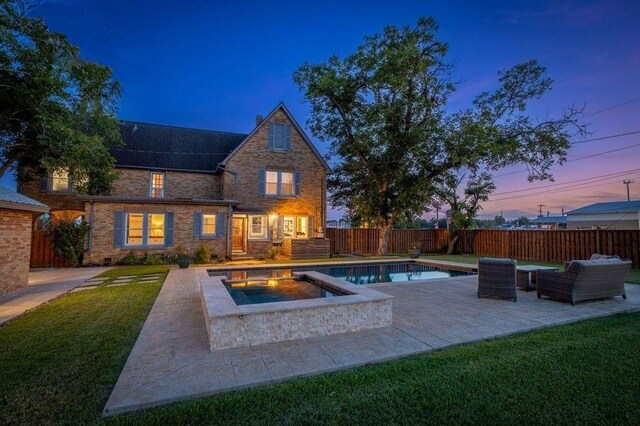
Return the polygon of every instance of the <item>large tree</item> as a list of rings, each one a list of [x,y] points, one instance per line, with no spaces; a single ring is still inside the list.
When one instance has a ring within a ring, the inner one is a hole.
[[[390,228],[399,220],[411,219],[423,213],[432,201],[435,190],[449,172],[466,168],[493,169],[515,164],[528,166],[530,179],[546,179],[550,177],[549,168],[556,161],[564,161],[572,130],[582,131],[576,120],[581,112],[569,107],[559,118],[534,121],[525,113],[528,101],[541,97],[551,86],[552,81],[545,76],[545,69],[532,60],[499,74],[499,89],[478,95],[471,108],[452,113],[447,110],[448,98],[455,89],[452,68],[446,58],[448,46],[436,38],[438,26],[432,18],[421,18],[416,27],[385,27],[382,33],[365,38],[364,43],[352,54],[343,59],[333,56],[326,63],[302,65],[294,74],[294,79],[311,105],[310,128],[315,137],[330,143],[331,155],[339,157],[340,161],[329,178],[330,198],[333,205],[348,208],[362,219],[381,228],[378,254],[386,254]]]
[[[110,68],[79,58],[79,49],[71,44],[64,35],[50,31],[42,19],[29,16],[33,3],[24,1],[0,0],[0,176],[19,164],[18,181],[27,181],[57,170],[65,170],[74,176],[75,189],[80,192],[106,193],[115,177],[113,169],[114,160],[109,153],[109,147],[121,143],[115,105],[119,95],[119,85],[113,78]]]

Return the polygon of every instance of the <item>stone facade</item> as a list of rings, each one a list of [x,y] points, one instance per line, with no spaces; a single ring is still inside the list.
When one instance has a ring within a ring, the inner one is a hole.
[[[30,261],[31,245],[32,212],[28,211],[13,210],[0,208],[0,296],[27,287]]]
[[[277,110],[268,121],[264,121],[237,152],[228,158],[225,163],[226,170],[233,173],[225,173],[222,198],[238,200],[241,206],[258,206],[266,208],[273,215],[293,215],[310,216],[314,218],[314,233],[317,234],[320,227],[325,228],[326,218],[325,196],[326,190],[326,168],[293,125],[291,132],[291,150],[287,152],[274,152],[268,148],[269,121],[292,124],[287,115],[281,110]],[[260,168],[278,171],[299,171],[301,176],[300,195],[296,197],[280,198],[260,195],[258,185]]]
[[[175,253],[175,245],[182,243],[193,253],[201,243],[210,246],[213,255],[220,257],[227,256],[227,232],[215,238],[201,238],[194,236],[193,227],[193,212],[199,212],[205,214],[215,214],[219,212],[227,212],[227,206],[218,206],[183,204],[133,204],[100,202],[92,203],[87,202],[85,216],[91,227],[88,244],[88,249],[84,257],[84,264],[109,264],[114,263],[131,251],[139,255],[146,253],[153,254]],[[142,212],[155,213],[174,212],[173,244],[167,247],[130,248],[125,245],[121,247],[114,246],[114,212],[123,212],[138,213]]]
[[[207,173],[198,173],[174,171],[165,171],[165,194],[164,198],[169,199],[183,198],[190,199],[221,199],[221,183],[219,175]],[[151,170],[127,168],[117,168],[120,175],[119,179],[113,184],[110,195],[118,197],[137,198],[144,198],[150,196],[150,186]]]

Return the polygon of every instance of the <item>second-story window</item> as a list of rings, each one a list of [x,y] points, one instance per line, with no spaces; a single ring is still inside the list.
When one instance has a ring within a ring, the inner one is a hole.
[[[165,173],[157,173],[153,172],[155,173],[151,173],[151,182],[150,194],[151,198],[163,198],[165,194]]]
[[[67,170],[62,169],[58,169],[52,173],[51,188],[52,191],[65,191],[65,192],[70,190],[70,183],[69,174]]]
[[[294,193],[294,173],[288,172],[280,172],[280,195],[287,196],[292,196]]]
[[[275,171],[266,171],[266,184],[265,191],[266,195],[278,195],[278,176],[279,172]]]
[[[291,124],[271,122],[269,124],[269,148],[273,151],[282,152],[286,152],[291,150]]]

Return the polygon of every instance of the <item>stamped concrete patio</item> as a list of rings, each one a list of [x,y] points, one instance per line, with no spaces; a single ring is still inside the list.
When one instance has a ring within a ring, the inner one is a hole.
[[[546,299],[539,300],[534,292],[518,292],[518,302],[476,298],[477,276],[470,276],[408,283],[382,284],[372,286],[377,290],[393,296],[393,326],[380,329],[210,352],[196,279],[195,269],[171,270],[103,411],[110,415],[185,399],[214,394],[374,363],[463,343],[476,341],[622,312],[640,311],[640,285],[626,285],[627,301],[619,297],[608,300],[582,303],[575,306]]]

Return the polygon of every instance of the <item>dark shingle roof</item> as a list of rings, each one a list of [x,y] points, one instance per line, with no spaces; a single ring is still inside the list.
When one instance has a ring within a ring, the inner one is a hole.
[[[246,134],[233,133],[177,127],[129,121],[121,121],[121,134],[124,145],[110,150],[116,161],[116,166],[127,167],[136,167],[154,169],[214,172],[219,164],[246,138]]]
[[[640,200],[635,201],[611,202],[596,203],[567,212],[567,214],[583,214],[606,213],[631,212],[635,212],[640,210]]]
[[[0,185],[0,207],[15,210],[20,210],[40,212],[45,212],[49,211],[49,207],[40,202],[18,193]]]

